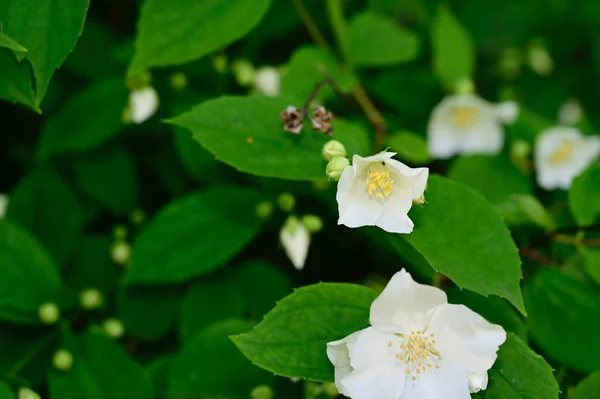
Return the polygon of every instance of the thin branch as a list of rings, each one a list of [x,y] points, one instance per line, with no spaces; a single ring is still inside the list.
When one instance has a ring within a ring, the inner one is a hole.
[[[555,267],[555,262],[551,259],[546,256],[541,252],[533,248],[524,247],[519,249],[519,254],[523,257],[527,258],[543,266],[548,267]]]
[[[580,237],[569,236],[562,234],[554,234],[550,239],[556,242],[570,245],[579,246],[594,246],[592,247],[600,246],[600,239],[584,239]]]
[[[9,370],[9,374],[15,376],[25,367],[48,345],[53,342],[57,335],[58,329],[53,329],[26,352],[20,360]]]
[[[326,52],[330,52],[330,47],[311,15],[308,12],[304,6],[301,0],[292,0],[295,6],[298,14],[309,34],[316,43],[320,47]]]

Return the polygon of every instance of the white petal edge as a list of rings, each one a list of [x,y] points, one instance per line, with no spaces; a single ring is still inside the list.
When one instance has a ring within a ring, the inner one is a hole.
[[[468,378],[461,367],[447,360],[442,360],[439,364],[439,370],[432,370],[418,376],[416,381],[409,380],[406,383],[404,391],[398,399],[471,399]]]
[[[425,167],[417,168],[412,168],[399,161],[391,159],[386,162],[395,169],[405,178],[412,188],[412,199],[419,199],[423,195],[426,188],[429,174],[429,169]]]
[[[340,340],[327,343],[327,355],[329,359],[334,366],[335,383],[337,388],[340,393],[346,396],[349,396],[349,392],[342,383],[342,379],[353,370],[350,364],[350,355],[358,337],[367,329],[364,329],[353,333],[346,337]]]
[[[156,90],[152,87],[147,87],[145,88],[131,91],[129,97],[129,104],[132,122],[137,124],[142,123],[151,117],[157,110],[159,102]]]
[[[284,225],[280,232],[280,239],[286,253],[286,254],[294,266],[298,270],[302,270],[304,267],[310,245],[310,234],[306,227],[300,222],[298,222],[293,232]]]
[[[346,167],[338,183],[336,198],[338,203],[339,216],[338,221],[338,225],[345,225],[352,228],[364,226],[374,226],[381,215],[383,207],[383,203],[369,197],[364,182],[360,177],[355,175],[356,165]]]

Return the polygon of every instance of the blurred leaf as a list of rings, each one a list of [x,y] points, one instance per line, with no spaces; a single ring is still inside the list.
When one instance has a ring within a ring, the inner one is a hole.
[[[96,399],[124,399],[128,398],[151,399],[153,394],[151,381],[143,370],[115,341],[102,335],[89,332],[73,338],[71,331],[63,334],[63,347],[73,355],[74,360],[72,368],[68,371],[64,372],[53,369],[48,373],[49,399],[79,399],[83,398]]]
[[[236,348],[229,338],[230,335],[237,334],[250,330],[252,326],[251,322],[234,319],[230,319],[213,325],[201,331],[183,346],[172,363],[169,376],[169,387],[171,391],[184,392],[189,395],[208,397],[214,395],[231,399],[248,399],[250,390],[259,385],[272,383],[274,376],[252,365]]]
[[[118,148],[105,153],[85,156],[79,159],[75,166],[75,179],[81,190],[91,197],[101,205],[120,216],[126,216],[132,212],[138,202],[138,177],[135,163],[130,153],[125,148]]]
[[[71,255],[78,239],[83,223],[82,205],[70,186],[58,173],[48,166],[41,166],[23,178],[11,195],[8,211],[6,216],[8,220],[15,221],[35,235],[38,239],[47,249],[54,258],[59,267],[64,266]]]
[[[202,182],[217,182],[225,179],[226,175],[222,164],[215,159],[214,155],[205,149],[198,142],[197,143],[186,129],[175,126],[173,135],[175,148],[184,168],[189,175],[196,180]]]
[[[10,385],[3,381],[0,381],[0,399],[15,399],[16,397]]]
[[[370,156],[372,151],[371,146],[371,138],[368,132],[362,125],[339,119],[334,119],[333,123],[334,131],[333,139],[340,141],[345,146],[348,156],[350,157],[355,154],[363,156]]]
[[[61,290],[62,283],[55,266],[43,247],[23,229],[6,221],[0,221],[0,318],[17,322],[34,323],[39,323],[38,309],[44,302],[56,302]]]
[[[259,231],[263,221],[255,214],[256,207],[263,198],[262,194],[254,189],[242,187],[223,187],[214,187],[178,198],[167,205],[156,215],[138,237],[134,244],[132,260],[126,274],[127,283],[139,283],[168,284],[186,281],[193,277],[208,273],[221,266],[246,246]]]
[[[170,368],[174,358],[174,354],[169,353],[168,354],[160,356],[156,358],[146,365],[145,369],[147,374],[151,377],[154,386],[154,390],[158,392],[162,392],[167,391],[168,387],[168,376]]]
[[[573,180],[572,186],[568,194],[569,207],[579,225],[583,226],[593,224],[600,213],[600,162],[595,164]]]
[[[483,295],[493,294],[505,298],[523,314],[525,314],[519,283],[521,278],[521,263],[516,246],[512,239],[509,231],[493,208],[478,193],[467,187],[442,177],[434,175],[429,178],[427,190],[425,194],[426,203],[422,206],[413,206],[409,216],[413,220],[415,227],[412,233],[404,236],[396,234],[388,236],[391,241],[406,240],[427,260],[434,269],[446,275],[460,288],[465,288]]]
[[[0,99],[5,99],[12,102],[18,102],[30,107],[38,112],[39,110],[35,104],[35,97],[33,91],[32,82],[28,62],[24,61],[19,64],[10,50],[0,48],[0,64],[2,67],[0,70]]]
[[[112,242],[110,238],[100,235],[83,235],[78,241],[74,256],[73,264],[67,274],[66,280],[69,287],[77,292],[89,288],[96,288],[105,294],[112,294],[117,283],[120,272],[120,266],[114,264],[110,257],[110,249]]]
[[[0,4],[0,15],[4,16],[2,27],[2,31],[29,50],[27,57],[31,62],[36,80],[36,89],[35,106],[38,107],[42,100],[54,71],[59,67],[74,46],[83,28],[86,14],[89,4],[89,0],[47,0],[42,4],[37,0],[3,0]]]
[[[244,298],[237,283],[231,279],[218,280],[218,279],[198,280],[190,285],[186,291],[182,304],[181,313],[181,334],[185,340],[195,336],[202,329],[215,322],[230,318],[235,318],[242,317],[245,307]]]
[[[418,165],[422,165],[430,163],[432,160],[428,152],[426,140],[422,136],[408,131],[404,131],[402,132],[392,133],[387,139],[386,144],[390,146],[390,150],[398,153],[397,156],[404,161]]]
[[[520,107],[519,114],[515,123],[506,127],[508,136],[510,137],[512,141],[520,139],[533,143],[538,133],[555,124],[541,115],[534,112],[526,108]]]
[[[9,49],[10,50],[16,53],[26,53],[28,50],[12,38],[1,32],[0,33],[0,47]]]
[[[243,0],[205,0],[200,2],[193,0],[174,0],[167,3],[160,0],[148,0],[143,4],[138,22],[138,33],[135,45],[136,50],[129,69],[131,73],[153,66],[178,65],[191,61],[216,51],[241,38],[253,29],[262,19],[271,5],[271,0],[254,0],[250,2]]]
[[[596,249],[581,247],[580,250],[583,255],[585,270],[588,275],[598,284],[600,284],[600,250]]]
[[[451,11],[448,6],[440,6],[432,25],[433,68],[437,75],[444,83],[447,88],[453,89],[459,80],[465,78],[472,78],[474,73],[475,65],[475,49],[471,38],[468,33]]]
[[[503,203],[497,205],[496,208],[503,220],[510,226],[527,224],[531,223],[540,227],[549,232],[556,229],[556,224],[548,211],[535,196],[527,194],[510,194]]]
[[[118,133],[122,126],[122,113],[127,100],[128,93],[123,77],[119,76],[100,81],[91,86],[87,87],[73,96],[58,112],[49,119],[42,129],[38,155],[39,159],[46,159],[59,154],[71,152],[82,152],[98,147]]]
[[[326,343],[339,339],[368,326],[369,311],[376,294],[374,290],[360,285],[333,283],[321,283],[300,288],[279,302],[251,332],[231,337],[238,347],[254,364],[278,375],[289,377],[298,377],[318,381],[329,382],[333,381],[333,368],[326,355]]]
[[[406,63],[416,59],[420,51],[420,38],[415,34],[396,25],[393,19],[385,15],[369,11],[364,11],[355,15],[349,23],[349,37],[350,55],[354,63],[358,66],[387,66]]]
[[[448,173],[448,177],[458,182],[471,187],[483,195],[486,200],[495,205],[503,203],[509,195],[516,193],[523,194],[528,194],[532,192],[532,184],[529,178],[507,158],[502,156],[474,155],[460,157],[454,160]]]
[[[267,262],[259,261],[247,261],[236,273],[235,278],[237,282],[237,286],[241,291],[245,304],[248,308],[251,315],[255,320],[261,320],[264,315],[275,306],[276,302],[292,292],[292,284],[288,276]]]
[[[545,269],[539,271],[525,286],[524,290],[529,316],[527,320],[530,332],[536,343],[552,358],[559,361],[569,367],[581,371],[592,371],[600,369],[600,359],[597,355],[600,351],[600,342],[597,338],[597,332],[600,328],[600,301],[595,293],[591,289],[557,270]]]
[[[169,123],[181,126],[193,132],[193,137],[198,141],[219,160],[228,164],[241,171],[265,177],[274,177],[293,180],[311,180],[323,178],[326,164],[321,155],[321,148],[327,139],[326,135],[313,131],[307,125],[301,135],[295,135],[284,131],[279,115],[292,101],[288,99],[265,97],[231,97],[225,96],[202,103],[188,112],[171,119]]]
[[[569,399],[596,399],[600,391],[600,371],[596,371],[588,376],[576,386],[569,396]]]
[[[552,368],[543,358],[534,352],[519,338],[511,333],[508,333],[506,342],[499,348],[498,357],[492,368],[488,371],[489,381],[487,389],[471,396],[475,399],[536,399],[540,398],[549,399],[559,399],[559,387],[554,377]]]

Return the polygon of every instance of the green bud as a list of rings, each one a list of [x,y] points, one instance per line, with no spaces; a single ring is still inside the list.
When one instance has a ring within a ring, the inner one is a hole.
[[[554,64],[552,59],[548,51],[541,42],[536,40],[531,43],[528,48],[527,53],[527,61],[532,70],[542,76],[547,76],[551,74],[554,68]]]
[[[178,90],[182,90],[186,88],[187,86],[187,78],[185,74],[181,72],[176,72],[171,75],[170,81],[170,85],[173,89]]]
[[[18,399],[41,399],[40,395],[38,394],[34,391],[28,388],[23,387],[19,389],[18,394]]]
[[[530,143],[524,140],[516,140],[511,144],[510,151],[510,155],[515,159],[520,159],[527,158],[531,153],[532,148]]]
[[[335,157],[329,161],[326,167],[326,174],[330,180],[338,181],[340,177],[344,170],[349,166],[350,166],[350,162],[347,158],[343,157]]]
[[[141,89],[145,87],[150,85],[152,78],[151,72],[145,70],[134,74],[136,75],[127,76],[126,81],[126,85],[129,90],[134,90]]]
[[[271,399],[275,396],[273,391],[269,386],[265,385],[261,385],[252,389],[250,393],[250,397],[253,399]]]
[[[318,232],[322,229],[323,225],[322,219],[318,216],[310,214],[302,216],[302,222],[310,233],[316,233]]]
[[[48,302],[41,305],[38,311],[39,316],[42,323],[50,325],[55,323],[59,320],[60,316],[60,312],[56,304]]]
[[[520,50],[516,48],[508,48],[502,52],[499,62],[498,66],[500,71],[506,79],[515,79],[519,75],[523,62],[523,56]]]
[[[346,150],[343,144],[336,140],[330,140],[323,146],[322,151],[322,155],[325,160],[329,161],[333,158],[338,157],[346,157]]]
[[[72,354],[68,351],[64,349],[60,349],[54,354],[52,362],[54,367],[59,370],[64,371],[69,371],[72,366],[74,360]]]
[[[335,384],[333,383],[324,383],[323,385],[323,389],[324,391],[327,395],[328,396],[332,398],[336,398],[339,394],[339,393]]]
[[[273,212],[273,204],[269,201],[263,201],[258,204],[258,205],[256,209],[256,215],[262,219],[269,219]]]
[[[295,198],[291,193],[285,192],[280,194],[277,200],[278,205],[282,210],[286,212],[290,212],[294,209],[295,205]]]
[[[305,392],[304,398],[307,399],[313,399],[317,398],[317,396],[323,392],[323,389],[322,384],[316,382],[310,381],[306,381],[304,384],[304,394]]]
[[[244,86],[250,86],[254,83],[255,77],[255,71],[254,67],[250,62],[246,60],[241,59],[234,62],[231,67],[233,73],[239,85]]]
[[[129,105],[125,105],[122,112],[121,116],[121,120],[124,125],[128,125],[132,123],[131,110],[131,109]]]
[[[132,224],[137,225],[139,225],[144,222],[146,218],[146,214],[143,210],[138,208],[138,209],[133,210],[130,216],[130,220]]]
[[[87,310],[94,310],[100,308],[104,302],[104,298],[102,294],[98,289],[94,288],[90,288],[84,290],[80,292],[79,296],[79,300],[82,307]]]
[[[466,95],[473,94],[475,91],[475,87],[473,81],[469,78],[464,77],[458,80],[455,85],[455,93],[461,95]]]
[[[294,235],[296,231],[301,224],[302,222],[297,217],[293,215],[289,215],[282,227],[282,230],[286,230],[290,235]]]
[[[117,264],[121,265],[125,265],[128,263],[131,256],[131,247],[129,243],[123,240],[118,240],[113,243],[110,249],[110,256],[113,261]]]
[[[125,331],[123,323],[118,319],[115,318],[105,319],[102,325],[102,329],[106,335],[114,339],[118,339],[122,337]]]
[[[113,232],[113,237],[118,240],[123,240],[127,237],[128,231],[126,226],[119,224],[114,227]]]
[[[213,66],[216,71],[221,74],[225,73],[227,70],[227,66],[228,60],[226,55],[224,54],[216,54],[213,58]]]

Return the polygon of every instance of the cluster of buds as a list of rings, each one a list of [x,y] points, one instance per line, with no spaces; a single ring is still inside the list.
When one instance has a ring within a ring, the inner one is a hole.
[[[301,110],[290,104],[285,110],[280,113],[280,118],[284,123],[283,127],[285,131],[296,134],[300,134],[304,124],[303,116],[307,116],[305,110]],[[312,128],[330,136],[333,134],[333,129],[332,124],[333,116],[331,112],[327,111],[325,107],[320,106],[313,110],[313,114],[310,119]]]

